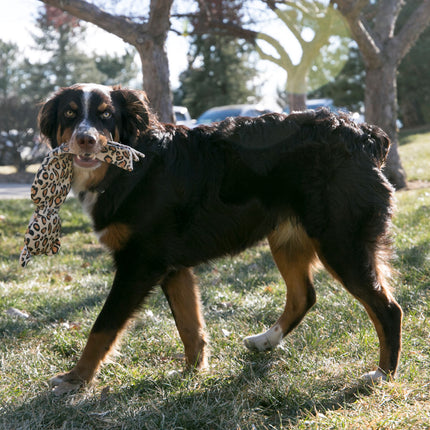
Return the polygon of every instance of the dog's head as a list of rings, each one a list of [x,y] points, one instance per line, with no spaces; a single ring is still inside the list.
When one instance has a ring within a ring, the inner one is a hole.
[[[79,155],[74,156],[74,164],[82,168],[94,169],[101,163],[94,157],[108,141],[113,140],[130,146],[134,146],[139,135],[147,130],[155,119],[148,106],[145,94],[139,91],[124,89],[93,84],[77,84],[71,87],[63,88],[56,93],[42,106],[39,116],[40,132],[46,137],[53,148],[67,142],[72,152]]]

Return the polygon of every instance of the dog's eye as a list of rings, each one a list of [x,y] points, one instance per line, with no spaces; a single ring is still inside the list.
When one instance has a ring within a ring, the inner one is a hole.
[[[74,110],[70,109],[69,109],[65,111],[64,114],[65,117],[70,119],[75,117],[76,116],[76,112]]]
[[[101,113],[100,117],[103,119],[108,119],[112,117],[112,115],[109,111],[105,111]]]

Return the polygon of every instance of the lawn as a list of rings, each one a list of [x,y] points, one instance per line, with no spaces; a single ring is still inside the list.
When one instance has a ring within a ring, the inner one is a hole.
[[[23,234],[33,208],[31,201],[0,201],[0,429],[334,429],[430,429],[430,190],[424,181],[430,181],[430,131],[401,134],[400,153],[410,179],[421,181],[420,187],[396,193],[397,211],[394,221],[395,256],[394,265],[399,272],[394,282],[397,298],[404,310],[403,350],[397,380],[366,387],[359,376],[372,368],[378,360],[378,344],[376,334],[363,308],[324,272],[317,273],[315,281],[318,302],[298,328],[274,351],[259,354],[248,352],[242,342],[243,337],[264,330],[276,320],[284,306],[285,289],[265,242],[233,258],[226,258],[197,268],[211,341],[210,369],[199,374],[182,372],[182,346],[164,297],[158,288],[125,334],[118,356],[104,366],[94,384],[68,396],[56,396],[49,391],[47,380],[55,374],[71,368],[80,354],[91,326],[103,303],[112,281],[112,261],[99,245],[75,199],[69,199],[61,211],[63,222],[62,252],[56,257],[35,257],[26,269],[19,268],[17,262]]]

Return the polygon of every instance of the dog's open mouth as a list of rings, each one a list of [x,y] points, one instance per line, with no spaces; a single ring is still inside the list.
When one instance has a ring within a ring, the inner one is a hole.
[[[101,162],[96,158],[96,154],[94,153],[82,153],[84,154],[79,154],[74,156],[74,162],[77,166],[85,168],[93,168],[98,167]]]

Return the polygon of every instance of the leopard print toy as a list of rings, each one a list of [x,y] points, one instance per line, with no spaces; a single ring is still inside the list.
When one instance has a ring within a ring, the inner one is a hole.
[[[31,189],[31,198],[37,207],[29,223],[24,239],[24,246],[19,259],[21,267],[26,267],[32,255],[44,254],[51,255],[58,253],[60,246],[61,221],[59,215],[59,209],[64,202],[70,190],[73,177],[73,155],[67,143],[49,152],[35,176]],[[133,171],[133,161],[137,161],[145,155],[130,147],[116,142],[108,142],[99,153],[95,155],[95,158],[128,171]]]

